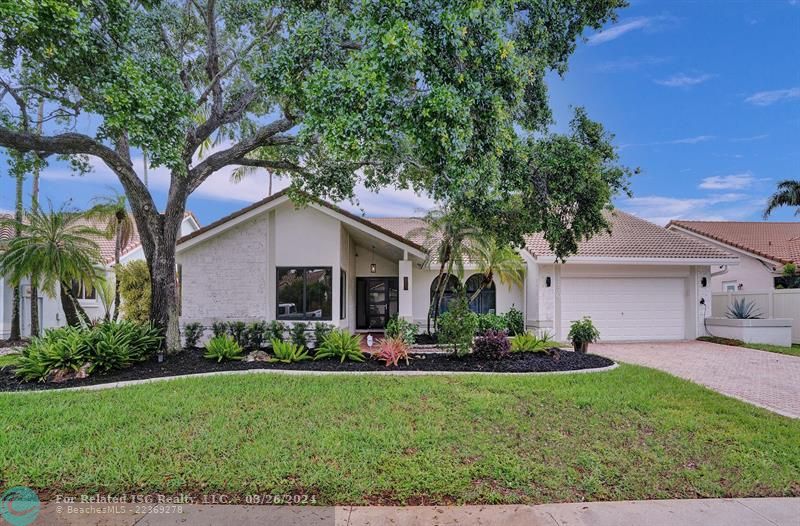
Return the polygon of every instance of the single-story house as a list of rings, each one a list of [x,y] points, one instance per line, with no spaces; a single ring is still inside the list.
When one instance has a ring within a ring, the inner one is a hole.
[[[66,323],[59,296],[50,297],[40,289],[38,293],[40,325],[40,329],[62,326]],[[0,274],[0,339],[9,338],[11,327],[13,296],[13,286]],[[73,286],[73,292],[89,317],[94,320],[102,318],[105,314],[105,308],[92,287],[76,282]],[[25,280],[20,285],[20,318],[22,335],[26,337],[31,335],[30,303],[31,299],[31,289],[29,281]],[[99,237],[95,241],[98,245],[107,279],[114,279],[113,273],[115,240]],[[137,260],[145,259],[139,236],[134,223],[134,232],[128,245],[123,248],[120,260],[122,264]],[[191,212],[187,212],[181,225],[181,235],[186,235],[200,228],[198,221]],[[14,237],[13,229],[6,227],[0,227],[0,242],[6,241]],[[1,216],[10,219],[14,217],[6,214]]]
[[[327,202],[314,200],[305,207],[297,208],[285,192],[279,192],[179,239],[177,257],[181,279],[181,325],[195,321],[209,327],[214,321],[282,320],[289,323],[322,321],[354,331],[379,331],[394,314],[424,326],[437,270],[424,267],[426,253],[413,231],[423,223],[419,218],[362,218]],[[704,317],[709,316],[711,267],[736,264],[737,256],[619,211],[611,214],[612,234],[598,235],[580,245],[578,252],[564,263],[558,263],[541,235],[529,235],[525,249],[520,251],[528,269],[522,287],[496,283],[472,305],[473,310],[503,314],[513,307],[522,311],[528,328],[545,329],[564,340],[572,321],[590,315],[605,340],[663,340],[693,338],[704,334]],[[466,266],[465,285],[469,291],[476,269]]]
[[[673,220],[667,225],[668,229],[704,242],[734,254],[739,257],[739,264],[733,267],[724,266],[713,269],[711,281],[712,292],[745,292],[774,290],[777,284],[780,289],[783,285],[782,271],[785,264],[792,263],[800,267],[800,222],[742,222],[720,221],[695,221]]]

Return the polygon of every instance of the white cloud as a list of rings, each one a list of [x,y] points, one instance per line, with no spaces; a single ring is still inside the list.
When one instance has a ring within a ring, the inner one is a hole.
[[[741,190],[752,186],[757,180],[750,172],[745,173],[717,176],[712,176],[704,178],[699,185],[699,188],[709,190]]]
[[[664,86],[671,87],[687,88],[693,86],[703,83],[713,78],[715,76],[710,74],[688,75],[683,73],[679,73],[668,78],[654,81],[656,83]]]
[[[778,102],[800,98],[800,87],[794,87],[792,88],[757,92],[745,99],[746,102],[759,106],[767,106]]]
[[[600,63],[594,67],[595,71],[607,73],[636,70],[643,66],[656,65],[670,61],[671,59],[667,57],[662,57],[647,56],[639,58],[624,57],[614,60]]]
[[[752,136],[748,137],[732,138],[729,140],[732,142],[749,142],[761,140],[768,138],[770,136],[767,134],[761,134],[759,135]]]
[[[664,225],[673,219],[722,220],[730,220],[744,218],[763,207],[763,200],[752,200],[750,195],[741,193],[723,193],[705,197],[680,198],[664,196],[652,196],[636,197],[618,202],[620,208],[655,223]]]
[[[622,22],[607,29],[594,34],[587,38],[589,45],[597,45],[614,40],[632,31],[643,29],[651,25],[654,20],[649,17],[638,17]]]
[[[666,141],[653,144],[696,144],[709,141],[714,139],[717,137],[710,135],[699,135],[701,136],[696,136]]]

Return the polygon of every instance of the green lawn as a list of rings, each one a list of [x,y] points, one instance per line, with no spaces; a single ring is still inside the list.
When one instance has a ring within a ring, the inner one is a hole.
[[[535,503],[586,500],[800,495],[800,423],[724,397],[696,385],[650,369],[624,365],[608,373],[547,376],[372,377],[249,375],[180,380],[106,391],[0,395],[0,478],[5,486],[27,485],[49,494],[56,492],[154,492],[202,494],[297,493],[315,494],[319,504],[408,503]]]
[[[796,344],[789,347],[777,346],[773,345],[763,344],[748,343],[744,346],[751,348],[777,353],[791,355],[800,357],[800,345]]]

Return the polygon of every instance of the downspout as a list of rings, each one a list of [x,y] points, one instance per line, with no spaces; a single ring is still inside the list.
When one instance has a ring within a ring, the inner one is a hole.
[[[728,265],[722,265],[722,270],[716,272],[712,272],[710,273],[710,277],[714,277],[723,275],[728,273]]]

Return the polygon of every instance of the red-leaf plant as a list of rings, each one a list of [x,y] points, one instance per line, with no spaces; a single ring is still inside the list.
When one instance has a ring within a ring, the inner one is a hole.
[[[384,362],[387,367],[390,365],[397,366],[400,360],[405,360],[407,366],[409,361],[409,348],[402,338],[386,338],[379,341],[379,349],[373,353],[373,357],[378,360]]]

